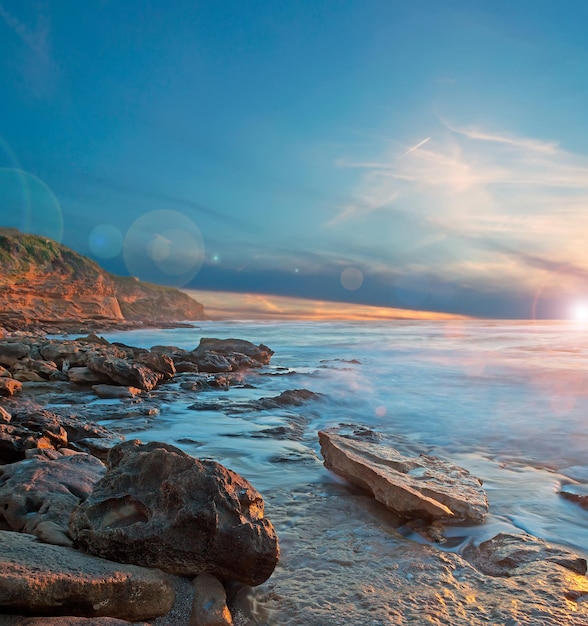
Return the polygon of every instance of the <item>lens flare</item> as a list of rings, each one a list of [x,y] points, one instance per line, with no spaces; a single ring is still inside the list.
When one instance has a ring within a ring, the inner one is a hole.
[[[143,280],[164,284],[171,284],[178,287],[186,285],[198,273],[204,258],[204,243],[199,230],[192,220],[183,214],[173,210],[160,210],[145,214],[135,221],[129,229],[123,242],[123,255],[127,268],[131,274]]]
[[[113,225],[109,224],[102,224],[94,228],[89,235],[88,243],[91,251],[94,255],[102,259],[110,259],[115,257],[121,252],[123,244],[123,236],[120,230]]]
[[[359,269],[352,267],[348,267],[341,272],[340,279],[342,286],[346,289],[350,291],[354,291],[358,289],[362,286],[364,278],[363,273]]]
[[[61,242],[63,235],[63,216],[59,202],[51,189],[40,179],[27,171],[15,168],[0,168],[0,216],[3,226],[13,227],[25,232],[47,237]]]

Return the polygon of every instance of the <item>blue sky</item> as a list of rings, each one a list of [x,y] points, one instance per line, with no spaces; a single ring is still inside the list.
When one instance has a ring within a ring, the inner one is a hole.
[[[148,1],[0,0],[0,223],[52,237],[95,259],[111,271],[200,290],[240,291],[449,312],[488,317],[566,317],[588,297],[588,42],[588,3],[583,0],[402,1]]]

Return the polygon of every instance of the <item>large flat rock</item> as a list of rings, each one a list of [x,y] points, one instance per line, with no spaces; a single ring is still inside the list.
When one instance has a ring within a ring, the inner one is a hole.
[[[88,617],[108,616],[133,621],[155,618],[170,612],[174,599],[174,592],[168,576],[161,571],[116,563],[84,554],[73,549],[40,543],[31,535],[0,530],[0,606],[16,612],[38,615],[76,615]]]
[[[372,493],[375,499],[403,518],[465,520],[476,523],[481,522],[488,510],[488,502],[480,480],[464,469],[435,457],[424,455],[409,457],[386,445],[355,440],[332,433],[320,431],[319,438],[325,466],[354,484]]]

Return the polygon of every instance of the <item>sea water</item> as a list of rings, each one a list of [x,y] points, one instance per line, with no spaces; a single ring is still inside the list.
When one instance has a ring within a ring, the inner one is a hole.
[[[339,480],[322,466],[317,434],[320,429],[343,426],[349,431],[360,426],[382,434],[406,452],[432,454],[462,466],[483,480],[491,511],[484,525],[447,531],[468,541],[481,541],[501,531],[529,533],[588,555],[588,512],[558,495],[562,484],[588,481],[588,328],[572,323],[477,321],[301,322],[229,322],[207,321],[190,328],[105,333],[106,339],[147,348],[159,344],[195,349],[201,337],[238,338],[267,345],[275,351],[269,366],[245,372],[245,386],[204,392],[185,391],[175,383],[177,392],[168,396],[156,418],[143,422],[118,423],[128,437],[172,443],[194,456],[216,460],[246,477],[262,494]],[[297,407],[260,411],[246,408],[246,402],[301,388],[322,394],[322,399]],[[296,424],[295,435],[277,438],[264,430]],[[206,400],[207,410],[194,410],[191,405]],[[462,543],[447,541],[448,549],[458,549]]]

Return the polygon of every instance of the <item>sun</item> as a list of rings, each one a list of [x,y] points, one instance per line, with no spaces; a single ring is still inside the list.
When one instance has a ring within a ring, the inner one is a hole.
[[[571,317],[575,320],[581,322],[588,322],[588,303],[584,302],[579,302],[572,306],[571,313]]]

